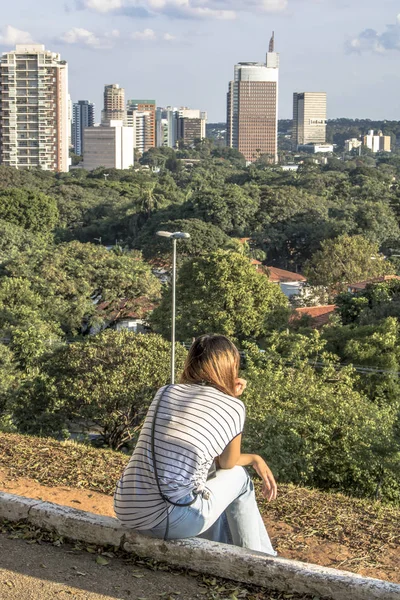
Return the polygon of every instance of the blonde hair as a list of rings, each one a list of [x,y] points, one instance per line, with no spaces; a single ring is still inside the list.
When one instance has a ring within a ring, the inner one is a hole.
[[[208,383],[223,392],[231,396],[236,396],[236,380],[238,376],[240,363],[240,355],[235,345],[226,337],[222,335],[215,335],[207,334],[201,336],[194,341],[190,349],[186,359],[183,373],[180,379],[181,383],[194,384]]]

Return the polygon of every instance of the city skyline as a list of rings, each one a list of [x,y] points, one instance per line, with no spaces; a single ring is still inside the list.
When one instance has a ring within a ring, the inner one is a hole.
[[[8,3],[3,10],[3,26],[0,30],[0,52],[12,51],[16,43],[41,42],[51,51],[60,53],[70,66],[70,91],[73,102],[86,98],[96,104],[96,121],[100,120],[104,84],[114,82],[125,88],[127,97],[155,97],[158,106],[177,105],[200,106],[209,113],[209,122],[225,121],[226,81],[231,78],[232,65],[239,62],[263,60],[271,29],[276,31],[276,47],[281,56],[281,93],[279,118],[291,118],[293,92],[299,89],[308,91],[325,90],[330,98],[328,117],[368,117],[372,119],[399,119],[397,101],[400,86],[397,64],[400,36],[399,4],[394,0],[384,0],[378,3],[374,0],[340,0],[336,2],[325,0],[170,0],[69,0],[57,7],[48,0],[41,0],[39,6],[21,0],[15,3]]]

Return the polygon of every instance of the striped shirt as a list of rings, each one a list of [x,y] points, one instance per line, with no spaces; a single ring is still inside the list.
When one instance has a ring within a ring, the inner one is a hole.
[[[242,400],[227,395],[213,387],[196,384],[177,384],[161,388],[157,393],[150,407],[133,454],[117,486],[114,498],[114,506],[116,515],[121,522],[134,529],[148,530],[156,527],[166,518],[167,510],[171,511],[173,507],[162,500],[155,480],[151,447],[151,435],[153,418],[156,406],[161,394],[165,392],[161,400],[156,419],[155,438],[156,464],[162,493],[175,503],[194,491],[201,490],[205,487],[208,472],[214,459],[221,454],[229,443],[243,431],[245,416],[245,408]]]

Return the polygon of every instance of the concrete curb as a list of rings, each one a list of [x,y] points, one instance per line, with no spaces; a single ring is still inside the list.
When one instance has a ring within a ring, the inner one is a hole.
[[[168,542],[142,536],[126,529],[114,518],[101,516],[71,508],[0,492],[0,519],[15,521],[25,520],[42,529],[53,531],[69,539],[99,545],[112,545],[142,557],[152,558],[176,566],[187,568],[244,583],[256,585],[279,591],[314,595],[335,600],[400,600],[400,585],[361,576],[351,573],[286,559],[270,557],[264,554],[195,538]]]

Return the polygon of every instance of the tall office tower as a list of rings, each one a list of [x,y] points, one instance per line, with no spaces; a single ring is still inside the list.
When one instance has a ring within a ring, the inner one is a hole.
[[[293,100],[293,118],[292,141],[295,150],[300,145],[326,143],[327,105],[327,95],[323,92],[305,92],[303,93],[294,93]]]
[[[105,85],[104,92],[104,107],[102,111],[101,118],[102,124],[106,124],[113,120],[120,120],[124,121],[126,112],[125,105],[125,90],[117,84]]]
[[[271,38],[266,58],[266,63],[252,62],[242,62],[236,65],[234,71],[234,80],[230,82],[227,100],[227,145],[237,149],[245,156],[247,162],[253,162],[261,155],[269,155],[271,162],[277,162],[278,91],[279,77],[279,54],[275,52],[274,33]]]
[[[145,113],[148,113],[149,117],[149,125],[146,129],[146,136],[144,146],[144,152],[150,149],[148,148],[156,147],[156,100],[136,99],[132,99],[127,101],[127,109],[128,113],[134,110]]]
[[[30,168],[39,167],[44,170],[67,172],[69,168],[68,69],[66,61],[61,60],[60,54],[45,50],[44,45],[24,44],[16,46],[16,50],[4,53],[0,59],[0,164],[19,168]]]
[[[183,142],[184,145],[192,145],[197,140],[206,138],[206,129],[207,113],[197,110],[182,108],[178,110],[177,135],[177,140]]]
[[[83,155],[84,151],[84,129],[90,127],[94,126],[94,104],[86,100],[79,100],[78,102],[73,104],[72,142],[75,154],[79,155]]]

